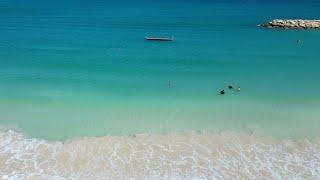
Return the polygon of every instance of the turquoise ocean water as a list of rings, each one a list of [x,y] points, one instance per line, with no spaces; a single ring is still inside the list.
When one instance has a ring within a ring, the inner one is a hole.
[[[0,4],[0,126],[18,128],[30,136],[51,139],[64,139],[69,137],[141,133],[157,133],[186,130],[223,130],[228,129],[244,131],[254,130],[276,136],[318,136],[320,131],[320,31],[312,30],[274,30],[258,28],[257,24],[276,18],[297,18],[314,19],[319,18],[320,1],[244,1],[240,0],[216,1],[175,0],[153,1],[74,1],[2,0]],[[150,42],[143,40],[146,35],[174,36],[175,42]],[[241,87],[241,92],[237,92],[226,90],[226,95],[220,96],[219,91],[230,84]],[[297,43],[298,38],[302,43]]]

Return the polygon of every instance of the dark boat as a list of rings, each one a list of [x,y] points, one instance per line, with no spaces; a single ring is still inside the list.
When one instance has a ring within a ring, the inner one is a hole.
[[[151,41],[173,41],[173,37],[154,37],[146,36],[145,39]]]

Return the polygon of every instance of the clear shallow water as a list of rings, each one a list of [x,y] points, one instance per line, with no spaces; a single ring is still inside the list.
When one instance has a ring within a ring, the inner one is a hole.
[[[319,61],[320,31],[271,30],[258,28],[256,25],[274,18],[302,18],[317,19],[320,6],[319,2],[261,2],[254,1],[246,2],[236,1],[220,2],[170,1],[154,2],[114,2],[90,1],[50,2],[26,1],[0,1],[0,125],[17,127],[32,136],[50,139],[61,139],[77,136],[87,136],[109,134],[125,134],[149,132],[164,132],[188,129],[213,129],[256,130],[275,135],[294,136],[317,136],[320,129],[319,117],[320,83]],[[170,43],[146,42],[143,37],[150,34],[174,36],[176,40]],[[230,84],[241,85],[242,91],[238,93],[229,91],[222,97],[218,95],[219,90]],[[296,43],[297,39],[302,39],[301,45]]]

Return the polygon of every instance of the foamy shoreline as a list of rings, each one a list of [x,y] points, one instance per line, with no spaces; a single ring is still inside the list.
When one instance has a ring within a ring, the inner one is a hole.
[[[320,179],[320,140],[311,140],[303,139],[297,140],[281,139],[226,131],[218,134],[206,132],[200,133],[192,132],[151,135],[143,134],[132,136],[117,136],[87,137],[69,140],[62,142],[54,142],[26,137],[21,133],[11,130],[2,130],[0,134],[0,178],[6,178],[19,179],[23,178],[38,179],[81,179],[86,178],[95,179],[99,178],[114,179],[187,179],[228,179],[238,177],[245,179],[290,179],[294,178],[315,179]]]

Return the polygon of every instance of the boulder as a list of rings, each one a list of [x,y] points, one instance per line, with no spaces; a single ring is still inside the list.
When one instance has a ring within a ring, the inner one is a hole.
[[[261,24],[258,26],[269,28],[277,28],[294,29],[320,29],[320,20],[311,20],[293,19],[286,19],[288,20],[282,19],[276,19],[267,23]]]

